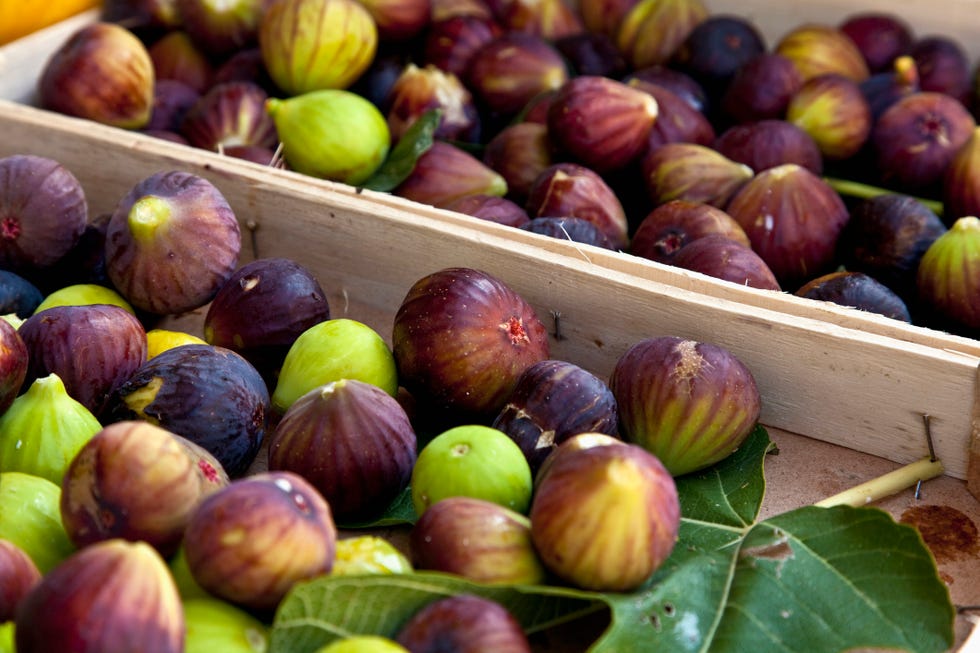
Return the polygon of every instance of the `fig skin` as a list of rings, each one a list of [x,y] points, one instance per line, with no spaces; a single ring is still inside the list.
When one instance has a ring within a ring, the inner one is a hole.
[[[615,35],[617,45],[631,66],[636,69],[658,64],[667,64],[695,27],[709,17],[709,9],[699,0],[638,0],[626,11]]]
[[[554,40],[556,47],[567,60],[574,75],[597,75],[617,79],[628,73],[627,63],[611,37],[595,32],[584,31]]]
[[[783,119],[790,99],[803,84],[804,78],[791,59],[776,52],[768,52],[757,56],[745,63],[734,75],[720,100],[720,109],[724,117],[734,123],[750,122],[771,119]]]
[[[511,437],[521,448],[534,473],[555,447],[569,438],[584,432],[597,432],[618,436],[618,420],[615,399],[605,382],[590,372],[570,362],[551,359],[534,364],[521,375],[506,404],[497,415],[491,425]]]
[[[211,182],[194,174],[177,171],[155,173],[135,184],[119,202],[107,226],[105,245],[107,273],[115,288],[136,308],[155,315],[178,314],[198,308],[210,301],[236,268],[241,250],[241,229],[233,211],[220,191]]]
[[[619,446],[596,446],[556,454],[537,487],[530,513],[531,537],[545,567],[564,581],[578,588],[596,591],[626,592],[638,588],[661,566],[674,548],[680,523],[680,509],[676,486],[670,473],[657,457],[637,445],[626,444]],[[591,537],[582,537],[583,532],[592,533]]]
[[[780,291],[781,287],[773,272],[761,257],[749,247],[724,235],[709,235],[693,240],[682,246],[673,258],[671,264],[677,267],[696,272],[744,286],[765,290]]]
[[[823,173],[823,154],[814,139],[800,127],[784,119],[766,119],[757,121],[736,124],[723,131],[713,143],[714,148],[729,159],[749,166],[755,173],[787,163],[795,163],[819,175]]]
[[[901,17],[892,12],[863,11],[848,15],[838,26],[841,31],[850,38],[861,53],[871,73],[886,71],[897,57],[908,54],[912,46],[914,40],[912,27]]]
[[[678,199],[705,203],[722,208],[729,200],[753,175],[753,170],[746,165],[733,161],[711,148],[693,143],[669,143],[647,153],[642,160],[643,179],[647,193],[655,206]]]
[[[176,553],[191,513],[202,498],[228,484],[229,479],[217,459],[198,449],[176,434],[144,421],[124,421],[108,425],[95,434],[80,450],[70,463],[63,479],[60,506],[63,524],[73,543],[80,548],[101,541],[118,538],[149,543],[166,559]]]
[[[875,313],[908,323],[912,322],[910,313],[904,301],[886,286],[865,273],[853,271],[837,271],[818,277],[803,285],[795,292],[797,296],[834,303],[844,306]]]
[[[386,539],[376,535],[354,535],[337,540],[334,563],[330,573],[334,575],[391,574],[405,574],[413,572],[413,568],[407,556]]]
[[[530,533],[530,522],[527,517],[493,502],[469,497],[457,496],[443,499],[429,507],[413,526],[410,535],[410,549],[414,568],[454,574],[479,583],[517,585],[536,585],[545,582],[546,573],[532,544]],[[480,538],[474,538],[473,533],[480,533]]]
[[[101,417],[115,389],[134,374],[146,360],[147,350],[145,329],[140,321],[130,312],[118,306],[107,304],[55,306],[34,314],[23,323],[18,331],[28,350],[29,364],[25,385],[53,373],[61,378],[69,395],[78,401],[97,417]]]
[[[841,75],[831,73],[810,77],[791,99],[786,112],[787,121],[798,126],[811,136],[826,160],[843,160],[854,156],[863,148],[871,133],[873,120],[870,106],[858,83]]]
[[[767,51],[765,39],[757,27],[747,18],[729,14],[716,14],[709,16],[695,26],[673,54],[670,63],[698,81],[716,102],[738,69],[749,60]]]
[[[631,85],[643,87],[650,85],[666,89],[681,99],[697,112],[707,115],[711,108],[705,89],[695,80],[690,76],[669,66],[661,64],[657,64],[632,71],[622,78],[624,82]]]
[[[965,216],[956,220],[950,228],[930,245],[920,260],[916,275],[918,295],[925,318],[929,324],[975,338],[980,325],[980,303],[976,300],[980,292],[980,219],[974,216]]]
[[[813,23],[803,23],[785,33],[773,49],[774,52],[790,59],[802,76],[804,81],[819,75],[832,73],[841,75],[856,82],[861,82],[869,76],[870,72],[862,53],[846,34],[836,26]]]
[[[19,274],[0,268],[0,315],[8,315],[13,314],[22,320],[28,318],[43,300],[44,296],[39,288],[32,282]]]
[[[9,540],[27,553],[42,574],[46,574],[76,550],[68,537],[61,522],[59,507],[61,489],[58,485],[42,477],[11,471],[0,471],[0,503],[4,508],[0,515],[0,539]]]
[[[732,352],[718,345],[671,336],[658,336],[645,339],[633,345],[619,358],[610,376],[609,385],[617,401],[621,433],[624,440],[640,445],[652,453],[676,476],[703,469],[720,461],[736,450],[757,424],[761,410],[761,399],[753,374]]]
[[[393,351],[400,381],[417,400],[473,416],[492,417],[501,409],[523,371],[536,362],[549,358],[550,350],[547,331],[531,305],[506,283],[486,272],[470,268],[446,268],[426,276],[414,283],[403,299],[395,315],[392,334]]]
[[[279,141],[275,125],[272,118],[265,109],[265,104],[269,97],[265,90],[256,83],[248,81],[237,81],[218,84],[209,88],[187,112],[179,127],[179,131],[192,146],[212,151],[223,151],[225,147],[256,146],[274,150]]]
[[[14,543],[8,540],[0,538],[0,623],[14,620],[17,605],[33,588],[41,580],[41,573],[26,552]]]
[[[181,653],[184,643],[184,619],[179,595],[165,563],[155,549],[145,543],[114,539],[94,544],[78,551],[49,572],[21,603],[15,622],[16,650],[23,653],[40,653],[54,650],[76,653]]]
[[[222,653],[264,653],[268,650],[269,626],[247,612],[225,601],[211,597],[201,597],[182,600],[186,630],[185,653],[209,653],[213,651],[222,651]]]
[[[132,32],[118,24],[102,21],[83,26],[75,32],[50,56],[42,71],[37,85],[40,107],[60,113],[126,129],[141,129],[150,119],[155,78],[153,62],[143,42]]]
[[[659,84],[645,81],[639,77],[628,80],[628,85],[650,94],[656,102],[658,114],[647,137],[646,151],[650,151],[663,144],[673,142],[687,142],[705,145],[713,145],[716,134],[713,126],[707,117],[673,91]]]
[[[433,601],[414,614],[398,631],[395,641],[414,653],[438,653],[449,649],[457,653],[530,653],[531,647],[518,621],[499,603],[476,595],[460,594]]]
[[[611,240],[592,222],[584,218],[543,216],[534,218],[520,227],[522,230],[576,243],[587,244],[606,249],[615,250]]]
[[[957,99],[965,105],[969,103],[972,84],[971,63],[968,55],[957,41],[945,35],[932,35],[917,39],[912,45],[908,53],[916,63],[921,90],[926,91],[943,93]]]
[[[363,0],[364,5],[372,16],[378,31],[379,40],[386,43],[391,42],[403,42],[419,35],[428,26],[431,16],[431,0]]]
[[[255,368],[242,357],[229,349],[209,345],[189,344],[164,351],[145,363],[114,391],[107,407],[107,421],[140,420],[148,421],[181,436],[202,447],[215,456],[230,477],[236,478],[244,474],[261,447],[267,428],[270,409],[270,398],[264,381]]]
[[[473,54],[500,35],[503,30],[493,18],[469,14],[463,14],[432,21],[425,32],[422,60],[426,64],[431,64],[463,80]]]
[[[17,329],[5,319],[0,319],[0,418],[11,405],[20,392],[27,374],[28,369],[29,355],[27,347]]]
[[[750,247],[748,237],[740,225],[723,210],[705,203],[685,200],[672,200],[653,209],[643,219],[637,227],[630,245],[630,254],[669,265],[683,246],[696,239],[710,235],[721,235]]]
[[[175,133],[186,141],[186,137],[179,133],[183,120],[187,114],[197,103],[201,98],[201,93],[180,81],[168,79],[160,79],[154,85],[154,98],[150,119],[144,129],[144,133],[154,134],[164,132]]]
[[[945,171],[942,180],[943,214],[950,224],[958,217],[980,215],[980,154],[980,127],[975,127],[966,141],[958,148]]]
[[[477,218],[513,227],[522,227],[531,220],[523,207],[508,198],[482,194],[475,194],[461,197],[451,202],[444,207],[448,210],[459,212]]]
[[[398,142],[415,121],[428,111],[438,109],[441,113],[439,122],[433,134],[433,138],[474,143],[479,140],[481,125],[480,118],[471,93],[456,75],[448,73],[431,64],[421,68],[413,63],[408,63],[393,83],[385,98],[387,124],[393,140]]]
[[[376,386],[352,379],[341,379],[314,389],[297,399],[286,411],[270,437],[268,466],[271,471],[288,471],[298,474],[311,483],[329,503],[336,520],[367,520],[383,511],[408,484],[416,457],[416,434],[405,411],[395,398]]]
[[[551,42],[584,33],[585,29],[577,10],[565,0],[490,0],[488,4],[497,20],[506,31],[530,34],[541,37]]]
[[[443,208],[462,197],[479,194],[502,197],[507,194],[507,185],[504,178],[474,155],[448,142],[436,141],[426,152],[419,157],[413,170],[392,192],[396,195],[417,202]]]
[[[80,238],[88,221],[88,208],[85,192],[77,178],[65,167],[53,159],[34,155],[18,154],[0,159],[0,267],[11,272],[28,276],[31,271],[53,265],[70,251]]]
[[[258,30],[269,3],[265,0],[234,0],[230,2],[217,2],[213,0],[175,0],[182,27],[194,42],[206,53],[214,58],[219,59],[256,44]]]
[[[193,511],[185,532],[183,546],[188,566],[195,580],[209,593],[250,610],[268,612],[274,609],[293,585],[330,572],[335,553],[337,533],[329,504],[304,478],[289,472],[265,472],[235,480],[228,486],[206,497]]]
[[[896,59],[891,70],[872,75],[867,79],[861,82],[859,86],[870,108],[873,121],[877,121],[881,114],[897,101],[904,97],[921,91],[916,64],[910,56],[902,56]]]
[[[213,83],[214,75],[214,68],[208,57],[194,42],[186,31],[181,29],[172,29],[148,46],[148,51],[154,66],[156,84],[163,82],[178,82],[191,89],[199,95],[207,91]]]

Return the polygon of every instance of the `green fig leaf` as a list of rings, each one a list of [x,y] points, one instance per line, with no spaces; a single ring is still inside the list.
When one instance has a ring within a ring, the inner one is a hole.
[[[391,192],[401,184],[411,173],[420,157],[431,148],[434,141],[434,134],[441,119],[442,112],[436,108],[424,113],[410,126],[392,149],[388,156],[375,173],[361,185],[365,189],[383,192]]]
[[[398,494],[382,515],[374,519],[354,522],[341,522],[337,524],[339,528],[352,530],[361,529],[390,527],[395,526],[412,525],[418,519],[413,505],[410,486],[406,488]]]
[[[272,653],[309,653],[330,640],[350,633],[393,635],[404,621],[425,604],[448,595],[468,592],[498,601],[510,610],[529,634],[603,611],[609,616],[608,625],[588,649],[591,653],[637,653],[655,650],[723,653],[750,650],[818,653],[854,649],[882,649],[940,653],[953,644],[954,607],[932,557],[916,530],[874,507],[804,507],[757,522],[765,487],[763,463],[772,446],[765,429],[757,428],[738,451],[714,467],[676,479],[683,513],[678,541],[670,557],[637,592],[600,593],[555,586],[485,586],[446,574],[426,573],[368,577],[321,577],[298,586],[282,601],[272,626]]]

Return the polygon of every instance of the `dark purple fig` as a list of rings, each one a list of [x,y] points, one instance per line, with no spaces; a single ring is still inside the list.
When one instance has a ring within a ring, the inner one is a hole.
[[[147,345],[144,326],[133,314],[117,306],[106,304],[55,306],[34,314],[21,325],[18,331],[28,350],[30,362],[25,384],[53,373],[61,378],[69,395],[82,404],[96,416],[100,416],[114,390],[134,373],[146,360]]]
[[[598,75],[616,79],[627,73],[628,67],[624,58],[612,39],[604,34],[593,32],[582,32],[561,38],[555,41],[555,46],[568,62],[574,75]]]
[[[965,104],[969,103],[972,84],[972,75],[970,59],[961,45],[951,37],[943,35],[934,35],[921,38],[914,42],[909,52],[917,67],[920,87],[923,91],[937,92],[949,95]]]
[[[553,164],[540,173],[530,188],[526,208],[530,217],[575,217],[585,219],[596,225],[610,241],[613,249],[624,249],[628,242],[628,224],[624,208],[615,192],[599,174],[586,166],[566,162]]]
[[[817,275],[827,272],[835,264],[835,249],[838,238],[849,218],[847,208],[840,196],[825,181],[808,170],[795,164],[785,164],[758,173],[736,193],[726,207],[726,212],[740,224],[748,236],[754,250],[767,264],[783,288],[793,288]]]
[[[625,167],[634,161],[645,151],[647,138],[658,116],[658,104],[651,94],[622,82],[605,77],[585,75],[574,77],[558,88],[550,103],[547,118],[548,137],[551,141],[574,160],[602,174]]]
[[[673,54],[671,64],[696,79],[716,102],[735,73],[748,61],[767,51],[766,40],[755,24],[745,17],[726,14],[713,14],[697,24]]]
[[[217,460],[180,436],[145,421],[124,421],[107,425],[95,434],[79,451],[68,466],[63,479],[60,505],[62,521],[70,539],[79,548],[112,538],[147,542],[167,558],[177,551],[192,511],[203,497],[228,484],[228,478]]]
[[[674,266],[740,285],[765,290],[781,291],[781,287],[773,272],[761,257],[749,247],[722,235],[710,235],[693,240],[680,248],[670,262]]]
[[[362,4],[366,7],[377,27],[379,39],[383,42],[404,42],[420,34],[429,25],[431,18],[431,0],[361,0]]]
[[[942,181],[943,211],[947,224],[951,225],[957,218],[965,216],[980,216],[980,127],[975,127],[970,136],[957,150],[946,169]]]
[[[203,326],[204,339],[210,344],[230,349],[243,356],[260,372],[270,388],[274,387],[278,372],[289,348],[299,335],[314,325],[331,318],[327,297],[312,272],[293,260],[279,257],[257,259],[239,267],[221,287],[208,307]]]
[[[907,55],[903,55],[894,60],[891,69],[873,74],[863,81],[859,86],[870,108],[873,120],[877,120],[884,111],[901,98],[920,91],[918,72],[914,59]]]
[[[839,28],[829,25],[814,23],[803,23],[785,33],[772,51],[791,60],[805,81],[813,77],[824,74],[838,74],[857,82],[861,82],[869,76],[870,72],[862,54],[853,41]]]
[[[417,161],[412,171],[392,193],[401,197],[441,208],[463,196],[478,194],[504,196],[507,191],[507,184],[503,177],[472,154],[458,146],[442,141],[436,141]]]
[[[506,198],[483,194],[475,194],[459,198],[447,204],[444,208],[474,217],[496,223],[514,227],[520,227],[526,225],[530,219],[523,207],[511,200]]]
[[[718,345],[671,336],[659,336],[643,340],[630,347],[616,362],[608,383],[618,403],[621,433],[626,441],[638,444],[653,454],[676,476],[703,469],[720,461],[736,450],[757,424],[761,410],[761,398],[752,373],[731,351]],[[613,446],[600,449],[619,449]]]
[[[567,37],[584,33],[585,29],[580,16],[574,6],[566,0],[487,0],[486,3],[491,9],[495,18],[507,32],[529,34],[540,37],[550,42],[554,42]]]
[[[639,0],[625,14],[615,35],[617,45],[631,66],[636,69],[669,62],[676,51],[696,26],[709,17],[709,10],[701,0]]]
[[[753,170],[746,165],[729,159],[710,147],[693,143],[667,143],[647,153],[642,162],[645,188],[655,206],[676,199],[705,203],[722,208],[728,201],[753,175]]]
[[[205,52],[214,57],[220,57],[256,44],[259,25],[269,1],[262,0],[175,0],[183,28],[194,42]]]
[[[839,257],[847,269],[866,273],[893,290],[908,304],[914,301],[917,269],[921,258],[932,242],[946,231],[946,226],[932,210],[914,197],[896,194],[884,194],[857,202],[850,210],[850,217],[838,243]]]
[[[176,0],[104,0],[101,5],[101,18],[107,21],[126,25],[136,33],[140,35],[151,35],[159,37],[161,32],[165,33],[169,31],[180,27],[180,19],[176,6]]]
[[[81,235],[73,247],[55,263],[31,275],[31,279],[45,295],[49,295],[65,287],[67,279],[73,282],[68,285],[91,284],[112,288],[112,284],[107,275],[105,260],[105,236],[111,214],[103,213],[91,219],[86,225]]]
[[[13,272],[25,273],[54,264],[71,250],[80,238],[88,219],[88,207],[84,190],[75,176],[65,167],[53,159],[32,155],[12,155],[0,159],[0,267]]]
[[[150,653],[179,653],[184,650],[184,616],[180,598],[166,561],[147,543],[112,539],[81,549],[50,570],[20,604],[15,621],[15,649],[22,653],[48,653],[55,651],[78,653],[128,653],[135,650]]]
[[[44,296],[38,287],[29,280],[18,274],[4,269],[0,269],[0,315],[7,315],[14,314],[21,319],[25,319],[31,315],[35,309],[43,300]]]
[[[836,271],[818,277],[806,283],[794,292],[797,296],[824,301],[883,315],[890,318],[911,323],[911,316],[905,302],[896,294],[886,286],[865,273],[854,271]]]
[[[739,123],[728,128],[720,134],[713,144],[714,149],[733,161],[747,165],[756,173],[767,169],[788,163],[793,163],[803,167],[818,175],[823,172],[823,156],[817,144],[811,136],[799,126],[783,119],[766,119],[757,121]]]
[[[415,613],[398,631],[396,641],[413,653],[437,653],[448,650],[458,653],[530,653],[531,647],[518,621],[499,603],[476,595],[460,594],[433,601]]]
[[[313,485],[328,502],[337,520],[364,521],[379,515],[408,484],[416,457],[416,435],[406,413],[397,400],[376,386],[352,379],[342,379],[316,388],[297,399],[285,412],[269,440],[269,470],[295,472]]]
[[[236,268],[241,248],[241,230],[233,211],[220,191],[208,180],[190,173],[172,171],[153,174],[137,183],[120,201],[111,218],[106,232],[105,253],[108,276],[119,292],[136,308],[157,315],[182,313],[202,306],[210,301]]]
[[[0,317],[0,415],[8,409],[20,392],[27,375],[29,360],[29,352],[17,329],[6,319]]]
[[[846,77],[834,73],[812,76],[792,97],[786,111],[786,120],[802,129],[809,134],[827,160],[843,160],[854,156],[862,149],[870,135],[873,122],[870,106],[858,83]]]
[[[586,370],[572,363],[558,360],[547,360],[532,365],[520,377],[506,404],[494,419],[492,426],[510,436],[522,449],[533,473],[557,445],[580,433],[595,432],[617,436],[617,417],[615,399],[605,382]]]
[[[540,216],[532,219],[519,227],[523,230],[571,242],[587,244],[606,249],[615,249],[610,239],[592,222],[584,218],[570,217]]]
[[[239,479],[203,499],[192,513],[185,532],[183,549],[191,575],[202,588],[220,598],[255,611],[271,612],[295,583],[329,573],[335,556],[337,533],[329,505],[313,486],[298,475],[288,472],[266,472]]]
[[[733,76],[720,101],[721,111],[727,119],[735,123],[784,118],[790,99],[803,84],[803,76],[790,58],[774,52],[759,55],[743,64]]]
[[[554,163],[553,147],[548,136],[546,124],[535,122],[520,122],[505,127],[492,136],[484,149],[483,159],[484,163],[501,175],[507,183],[507,197],[520,204],[525,203],[534,180],[547,168]]]
[[[235,52],[216,65],[213,76],[212,85],[216,85],[231,82],[251,82],[257,84],[272,96],[278,90],[269,76],[262,58],[261,50],[257,47],[250,47]]]
[[[624,77],[623,81],[629,84],[642,86],[648,84],[667,89],[683,100],[695,110],[703,114],[707,112],[709,108],[707,94],[703,87],[695,80],[687,74],[665,65],[657,64],[632,71]]]
[[[244,473],[257,455],[266,432],[270,401],[265,383],[253,366],[233,351],[211,345],[190,344],[164,350],[145,363],[114,391],[107,408],[109,416],[115,421],[143,419],[184,437],[205,449],[216,457],[230,477],[239,477]]]
[[[470,414],[491,417],[502,408],[524,370],[539,361],[549,358],[548,333],[530,304],[506,283],[483,271],[467,268],[447,268],[428,275],[414,283],[401,303],[394,318],[392,342],[400,382],[420,401]]]
[[[976,338],[980,326],[980,224],[980,220],[975,215],[958,218],[947,231],[933,241],[920,260],[916,275],[918,296],[927,324]]]
[[[473,142],[479,140],[481,123],[472,95],[456,75],[446,72],[431,64],[421,68],[410,62],[393,83],[385,100],[387,122],[392,140],[397,141],[427,111],[440,110],[440,118],[434,133],[435,138],[453,141]]]
[[[213,86],[189,109],[180,127],[180,132],[192,146],[219,152],[224,146],[255,145],[274,149],[278,142],[275,123],[264,105],[269,95],[255,82],[228,82]]]
[[[876,73],[888,70],[896,58],[908,54],[913,42],[913,29],[903,18],[892,12],[876,11],[863,11],[848,15],[839,25],[839,29],[850,38],[861,53],[871,73]]]
[[[34,587],[41,580],[41,573],[33,561],[24,550],[11,541],[4,539],[0,539],[0,623],[13,620],[19,603]]]
[[[954,155],[969,138],[977,123],[962,103],[947,94],[921,91],[907,96],[895,102],[877,119],[870,141],[877,167],[877,172],[883,183],[899,188],[904,192],[928,190],[940,181]]]
[[[636,230],[630,245],[631,254],[662,263],[671,263],[679,250],[688,243],[699,238],[711,235],[720,235],[750,247],[748,238],[741,226],[730,216],[719,208],[703,203],[684,200],[673,200],[655,208],[643,218]]]
[[[657,103],[657,116],[647,138],[646,151],[650,151],[663,144],[674,142],[687,142],[710,146],[715,141],[715,129],[706,116],[667,88],[654,83],[646,82],[638,78],[633,78],[627,84],[650,94]]]
[[[410,547],[412,563],[415,569],[436,571],[454,574],[478,583],[494,584],[539,585],[545,581],[545,571],[535,552],[530,535],[530,523],[527,517],[495,502],[463,496],[453,496],[442,499],[426,509],[412,528],[410,535]],[[474,533],[480,533],[480,538],[473,538]]]
[[[180,82],[200,94],[204,93],[212,86],[214,73],[213,65],[206,54],[204,54],[185,31],[176,29],[167,33],[150,45],[148,51],[154,66],[156,83],[165,80]]]
[[[154,89],[154,99],[150,119],[143,131],[155,132],[164,131],[179,133],[184,118],[188,112],[201,98],[200,93],[184,83],[173,79],[161,79],[156,82]]]
[[[426,32],[423,48],[423,61],[428,65],[432,65],[463,79],[473,54],[502,34],[502,28],[491,18],[469,14],[463,14],[432,22]]]
[[[265,166],[279,167],[284,169],[288,169],[287,165],[279,159],[275,150],[269,148],[261,145],[239,145],[219,146],[219,152],[223,155],[259,164]]]
[[[582,589],[618,592],[636,590],[662,565],[674,548],[680,523],[680,509],[676,485],[667,467],[654,455],[633,443],[613,446],[593,446],[565,452],[560,445],[537,486],[530,511],[532,539],[545,567],[564,581]],[[650,370],[644,370],[644,375],[655,374]]]

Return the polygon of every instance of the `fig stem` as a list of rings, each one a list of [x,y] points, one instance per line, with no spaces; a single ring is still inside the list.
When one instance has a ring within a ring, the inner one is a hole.
[[[860,507],[874,502],[882,498],[893,495],[903,490],[914,486],[923,481],[940,476],[944,473],[944,468],[940,460],[927,456],[919,460],[817,502],[813,505],[820,507],[829,507],[841,505],[848,505],[854,507]]]
[[[870,199],[882,195],[897,193],[899,191],[894,191],[855,181],[831,177],[823,177],[824,181],[830,185],[840,195],[862,199]],[[940,201],[917,197],[913,197],[919,202],[941,217],[943,213],[943,203]]]

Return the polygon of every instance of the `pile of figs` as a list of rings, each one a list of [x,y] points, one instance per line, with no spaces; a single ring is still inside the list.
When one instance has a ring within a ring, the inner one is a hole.
[[[489,584],[556,584],[597,591],[628,592],[641,588],[670,555],[677,539],[681,511],[675,477],[710,467],[734,452],[757,425],[762,403],[751,371],[726,348],[673,336],[650,336],[623,353],[608,380],[551,355],[551,335],[532,306],[505,281],[483,270],[458,266],[436,270],[410,284],[385,334],[351,317],[332,318],[325,293],[313,272],[296,259],[260,258],[241,264],[240,221],[215,184],[190,172],[160,172],[135,182],[105,220],[89,220],[85,193],[74,175],[56,161],[31,154],[0,158],[0,179],[17,179],[31,203],[3,202],[3,293],[0,303],[0,651],[53,651],[262,651],[278,606],[296,584],[333,574],[406,574],[429,569]],[[385,650],[438,651],[454,641],[473,651],[530,651],[528,638],[504,607],[481,597],[462,595],[431,604],[384,638]],[[378,522],[401,496],[410,496],[414,515],[404,551],[356,529]],[[190,310],[202,316],[194,333],[174,329],[173,318]],[[63,255],[52,260],[35,254],[48,242],[62,243]]]
[[[980,140],[976,135],[980,101],[975,67],[960,44],[947,35],[919,35],[902,17],[885,11],[859,11],[825,23],[804,22],[770,41],[747,17],[711,13],[703,0],[406,0],[107,0],[100,22],[81,29],[50,57],[38,86],[39,103],[46,108],[326,179],[393,192],[408,199],[532,232],[627,253],[744,286],[819,299],[974,338],[980,320],[971,312],[980,284],[962,239],[937,239],[960,220],[980,213]],[[434,114],[431,145],[414,129]],[[400,172],[393,177],[384,165],[394,159]],[[919,263],[933,242],[940,251]]]

